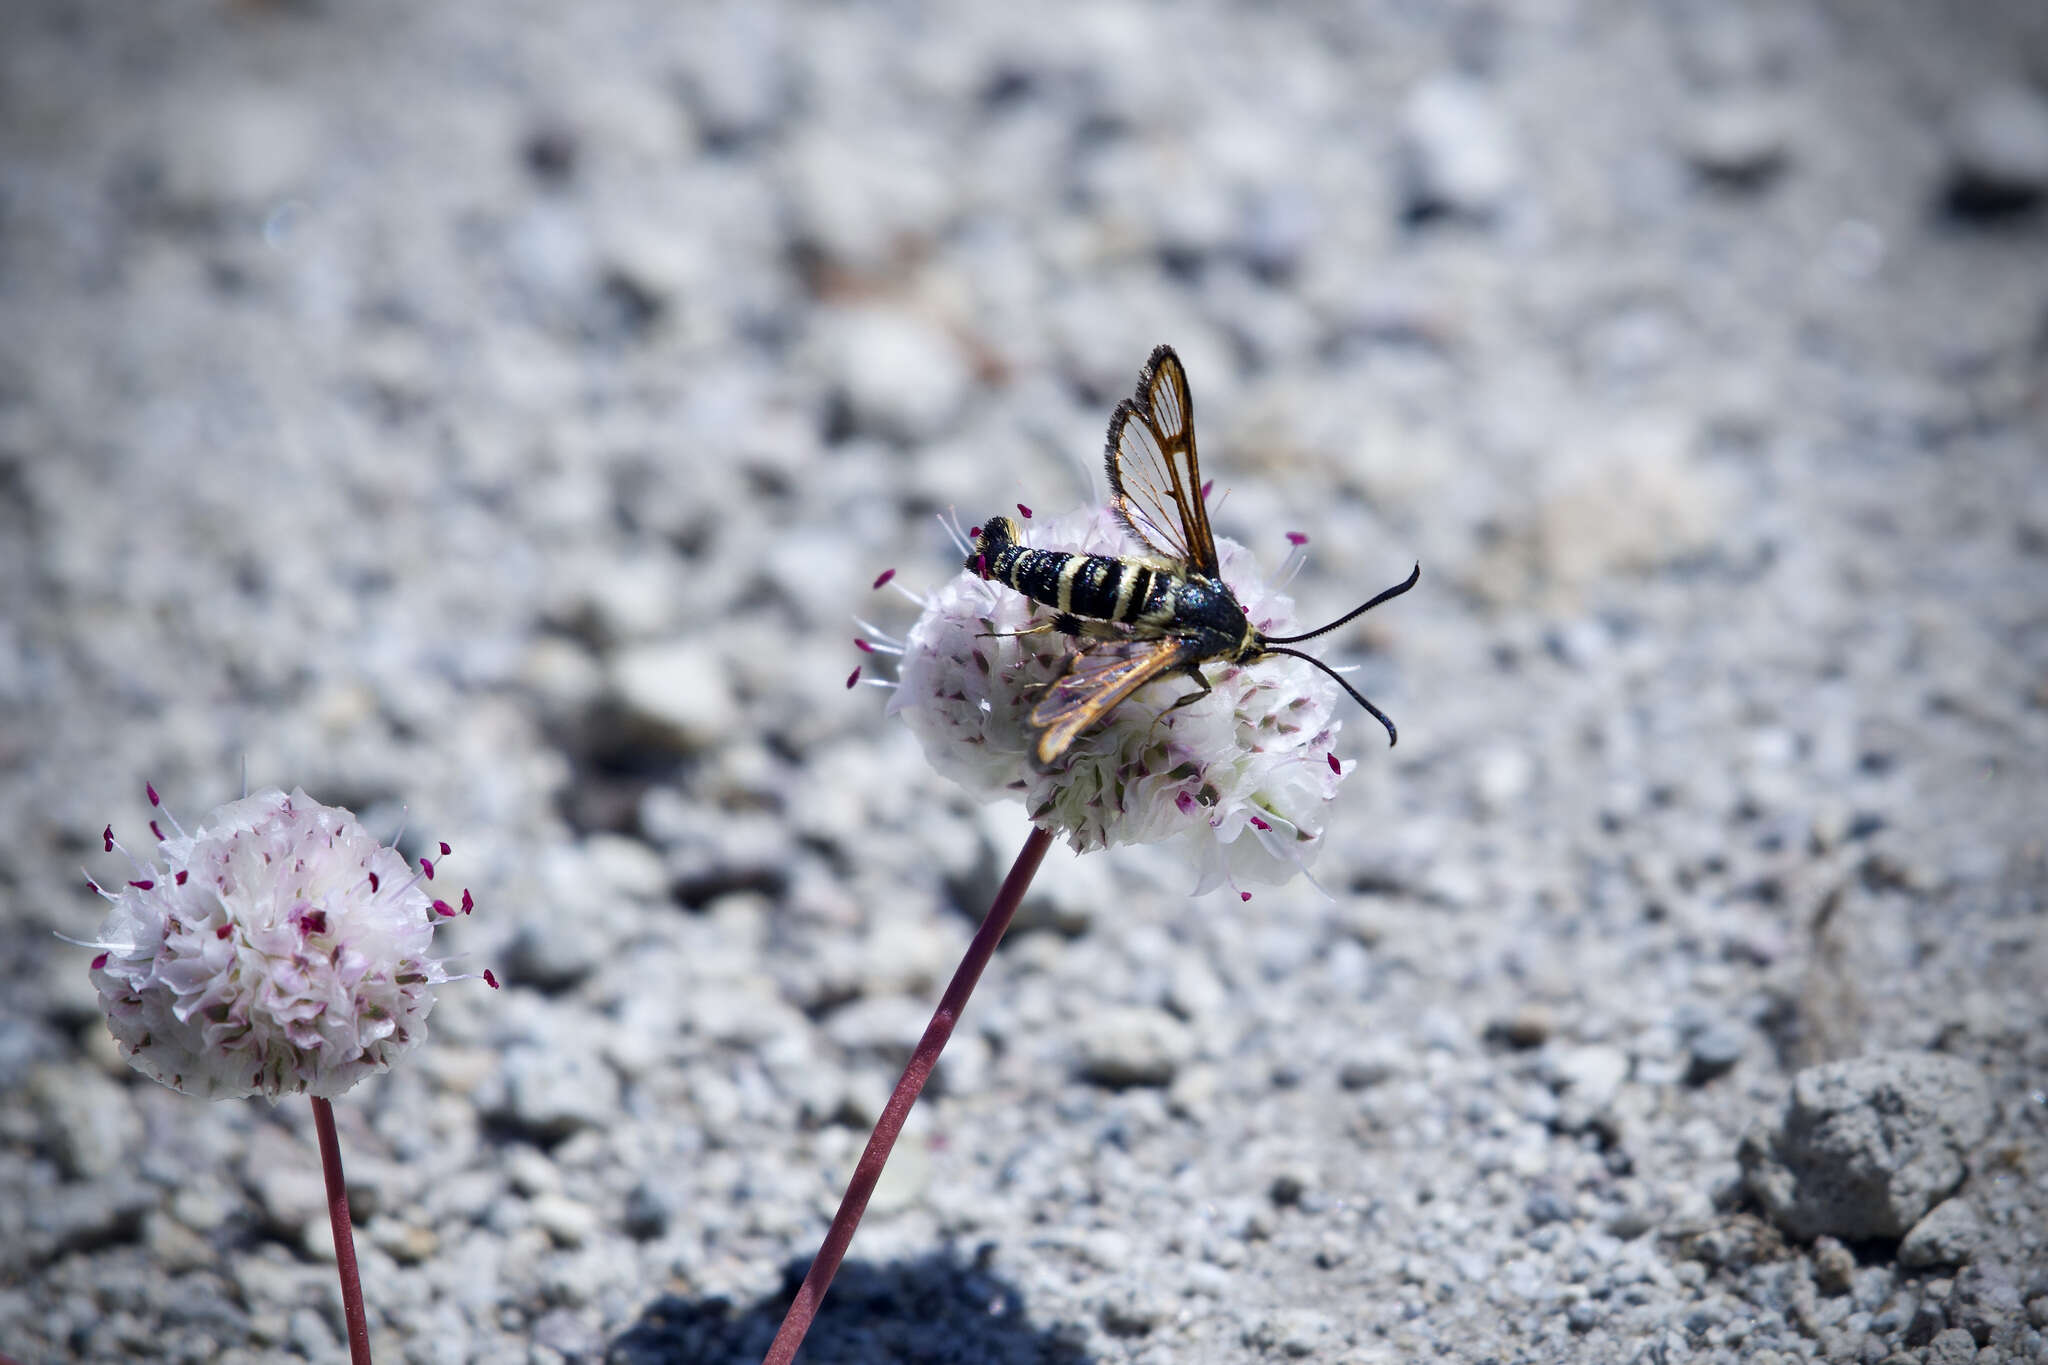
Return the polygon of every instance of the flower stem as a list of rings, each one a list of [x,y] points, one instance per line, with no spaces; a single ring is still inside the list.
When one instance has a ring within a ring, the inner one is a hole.
[[[321,1156],[344,1308],[352,1365],[371,1365],[369,1336],[352,1236],[352,1229],[338,1140],[331,1103],[327,1099],[316,1097],[311,1099]]]
[[[958,966],[904,1072],[876,1124],[824,1240],[764,1359],[764,1365],[791,1365],[851,1241],[881,1173],[913,1105],[924,1086],[979,979],[1009,925],[1051,843],[1051,832],[1034,827]]]

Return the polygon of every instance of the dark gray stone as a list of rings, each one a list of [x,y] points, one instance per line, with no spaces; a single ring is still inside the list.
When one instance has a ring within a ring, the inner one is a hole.
[[[1966,1155],[1987,1133],[1993,1116],[1985,1083],[1978,1070],[1953,1058],[1930,1054],[1890,1053],[1813,1067],[1799,1074],[1777,1124],[1757,1124],[1742,1140],[1738,1154],[1747,1188],[1785,1233],[1801,1241],[1825,1234],[1849,1240],[1902,1237],[1935,1203],[1959,1187],[1966,1174]]]
[[[1952,1325],[1967,1332],[1978,1346],[2007,1344],[2012,1332],[2025,1324],[2025,1309],[2018,1289],[2003,1266],[1987,1262],[1969,1265],[1957,1275],[1948,1303],[1948,1317]]]

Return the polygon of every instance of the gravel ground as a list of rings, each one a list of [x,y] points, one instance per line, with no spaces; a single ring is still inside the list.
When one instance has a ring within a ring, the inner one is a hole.
[[[441,938],[507,984],[444,987],[428,1045],[339,1104],[377,1348],[390,1361],[757,1359],[881,1101],[1027,824],[938,778],[877,690],[845,690],[855,613],[900,632],[914,610],[870,581],[935,586],[958,562],[933,513],[1082,505],[1109,411],[1158,341],[1186,358],[1224,532],[1276,565],[1299,530],[1316,552],[1294,595],[1323,620],[1422,563],[1421,587],[1331,642],[1402,729],[1394,751],[1356,714],[1315,886],[1190,899],[1188,866],[1156,847],[1051,857],[892,1164],[806,1358],[813,1361],[2048,1361],[2048,13],[2032,2],[1251,7],[810,5],[17,3],[0,18],[0,1350],[26,1361],[345,1359],[307,1104],[191,1101],[138,1078],[113,1053],[74,937],[94,932],[100,826],[140,833],[147,777],[187,820],[250,787],[298,785],[412,841],[445,838],[481,909]]]

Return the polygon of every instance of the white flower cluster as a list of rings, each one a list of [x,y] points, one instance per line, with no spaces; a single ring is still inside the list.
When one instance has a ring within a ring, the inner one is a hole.
[[[93,976],[105,1015],[124,1056],[140,1071],[181,1092],[211,1099],[304,1092],[332,1099],[424,1039],[435,986],[454,978],[428,953],[436,921],[469,911],[473,902],[464,890],[459,909],[426,890],[434,864],[424,857],[417,873],[396,850],[374,840],[347,810],[272,789],[226,804],[193,833],[165,837],[156,823],[158,865],[143,866],[117,895],[97,937]],[[116,847],[110,828],[103,837],[109,852]]]
[[[1195,686],[1182,675],[1159,679],[1120,704],[1050,772],[1036,768],[1028,713],[1065,666],[1074,642],[1056,631],[1013,634],[1046,623],[1052,614],[1018,593],[964,570],[929,595],[922,615],[907,635],[892,713],[902,713],[937,770],[984,798],[1021,797],[1033,823],[1065,833],[1075,850],[1179,839],[1198,870],[1197,895],[1224,884],[1276,884],[1306,869],[1320,850],[1323,811],[1344,774],[1333,752],[1341,691],[1335,682],[1303,660],[1274,655],[1247,667],[1205,666],[1212,694],[1179,709],[1167,709]],[[1219,538],[1221,573],[1258,630],[1284,635],[1293,623],[1291,599],[1267,587],[1249,550]],[[1040,548],[1118,555],[1132,552],[1129,536],[1106,508],[1025,526],[1030,544]]]

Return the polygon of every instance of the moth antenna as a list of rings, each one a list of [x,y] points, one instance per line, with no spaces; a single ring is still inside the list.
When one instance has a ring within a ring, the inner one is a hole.
[[[1332,668],[1321,660],[1303,651],[1273,646],[1269,642],[1266,652],[1289,655],[1308,662],[1334,679],[1357,702],[1380,722],[1388,732],[1391,748],[1397,743],[1398,735],[1396,727],[1389,717]]]
[[[1360,606],[1320,628],[1291,637],[1268,637],[1266,644],[1279,644],[1296,643],[1318,637],[1333,631],[1384,602],[1407,592],[1414,587],[1419,580],[1419,562],[1406,580],[1380,593]]]

